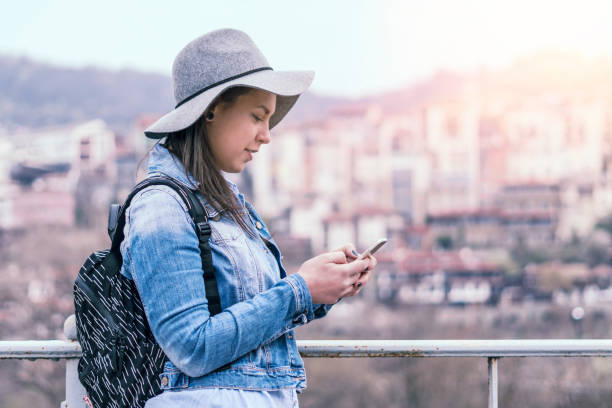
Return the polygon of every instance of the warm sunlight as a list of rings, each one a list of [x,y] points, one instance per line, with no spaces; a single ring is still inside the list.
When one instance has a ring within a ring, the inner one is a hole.
[[[609,23],[609,17],[612,10],[612,3],[605,0],[597,0],[581,2],[537,1],[521,0],[510,2],[479,0],[470,0],[458,2],[435,1],[436,7],[410,2],[391,2],[386,12],[386,46],[390,70],[403,69],[408,65],[416,66],[417,70],[425,74],[430,64],[441,69],[460,70],[507,65],[513,62],[517,57],[543,51],[570,51],[589,56],[612,55],[612,46],[609,35],[602,35]],[[413,58],[416,56],[428,56],[430,61],[425,62],[423,58]]]
[[[0,12],[0,382],[0,407],[275,407],[484,407],[530,407],[583,408],[612,406],[612,34],[612,0],[400,0],[220,1],[107,0],[103,2],[29,0],[12,2]]]

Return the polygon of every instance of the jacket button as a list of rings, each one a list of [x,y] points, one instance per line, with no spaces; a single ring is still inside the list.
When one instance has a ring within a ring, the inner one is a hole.
[[[256,224],[256,228],[258,229],[262,229],[263,227],[263,226],[260,221],[257,221]]]
[[[161,382],[163,386],[167,386],[168,384],[168,378],[166,377],[162,377],[162,378]]]
[[[303,314],[298,316],[293,320],[294,325],[295,324],[305,324],[307,323],[307,319],[306,315]]]

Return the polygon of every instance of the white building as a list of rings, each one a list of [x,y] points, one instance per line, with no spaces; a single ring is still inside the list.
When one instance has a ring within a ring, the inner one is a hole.
[[[81,124],[57,126],[32,130],[22,130],[8,134],[2,148],[5,152],[0,169],[0,207],[3,211],[0,220],[0,227],[9,229],[25,227],[34,223],[41,224],[74,225],[75,220],[75,210],[77,206],[77,184],[84,176],[89,175],[112,182],[115,178],[115,164],[114,160],[115,146],[114,134],[102,120],[93,120]],[[87,195],[91,203],[90,207],[100,206],[99,210],[106,209],[112,192],[107,183],[91,186]],[[12,147],[8,148],[7,140]]]

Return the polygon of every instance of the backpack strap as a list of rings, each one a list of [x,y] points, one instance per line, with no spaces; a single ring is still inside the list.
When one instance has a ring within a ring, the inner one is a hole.
[[[124,238],[125,216],[126,211],[130,204],[133,197],[141,190],[151,185],[165,185],[170,187],[178,193],[185,203],[189,213],[194,223],[199,242],[206,294],[208,301],[208,306],[211,316],[221,312],[220,299],[217,282],[212,263],[212,255],[209,243],[211,232],[207,214],[199,199],[196,197],[194,192],[167,176],[161,175],[147,178],[137,184],[127,197],[124,203],[120,208],[118,213],[116,226],[111,237],[112,240],[111,251],[117,253],[120,260],[120,245]]]

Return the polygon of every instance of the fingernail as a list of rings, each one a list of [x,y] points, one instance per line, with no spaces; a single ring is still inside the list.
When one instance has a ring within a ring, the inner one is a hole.
[[[352,254],[357,257],[358,255],[358,253],[354,250],[352,250]]]

